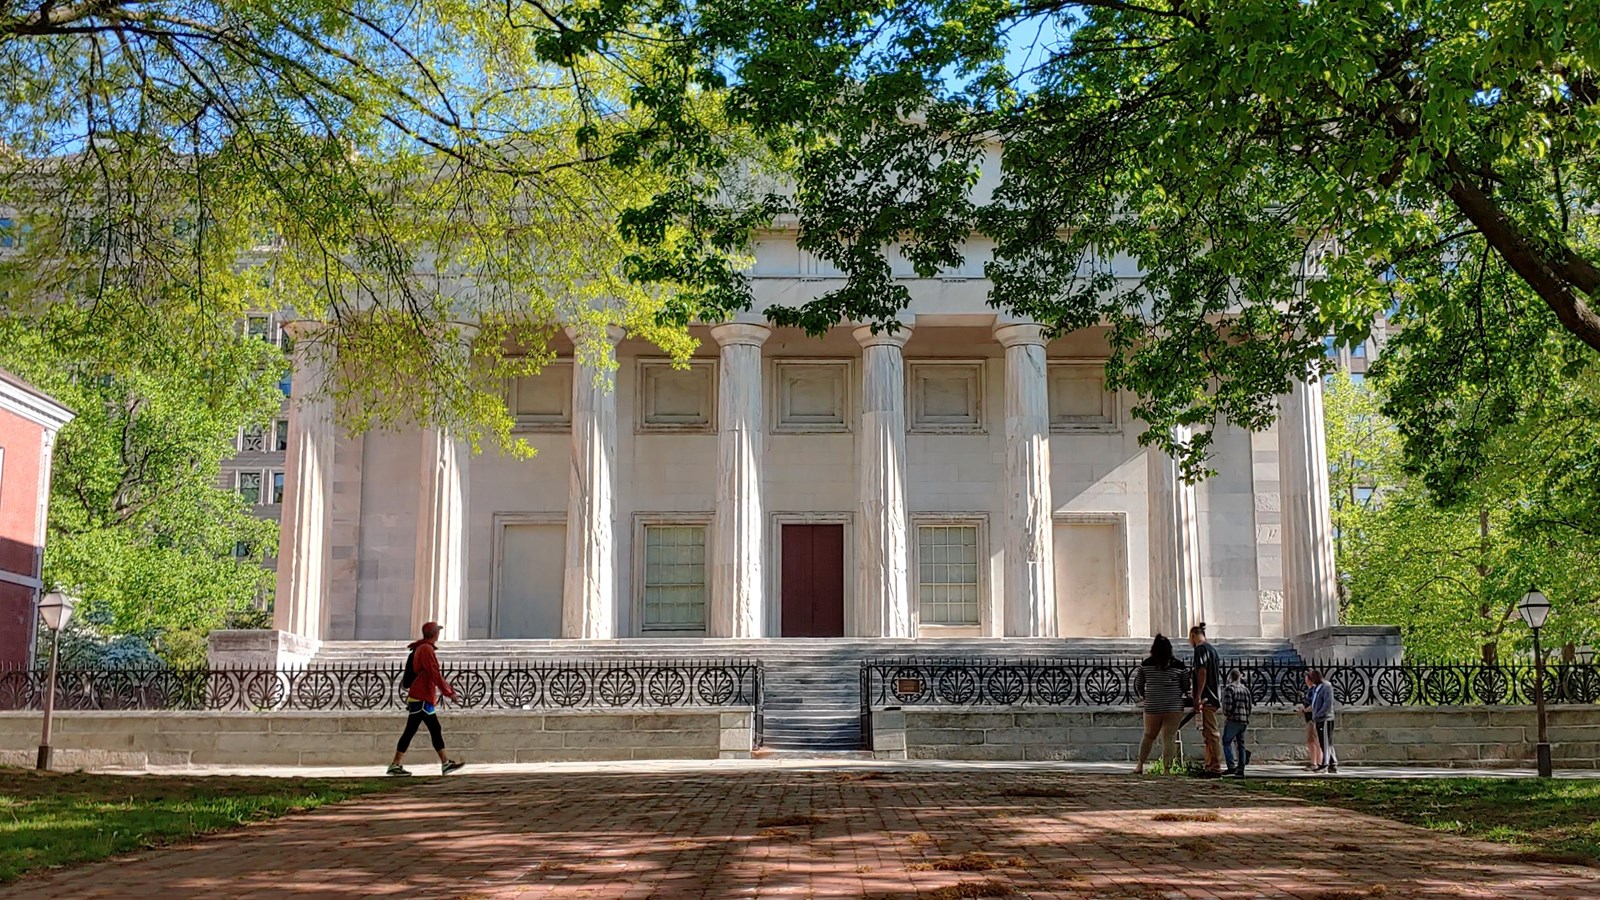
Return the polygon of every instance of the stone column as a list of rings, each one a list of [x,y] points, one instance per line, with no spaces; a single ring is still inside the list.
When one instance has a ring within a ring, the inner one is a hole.
[[[1177,461],[1154,446],[1147,451],[1149,488],[1150,626],[1153,633],[1165,634],[1176,643],[1187,639],[1188,629],[1205,619],[1201,576],[1197,508],[1195,488],[1181,478]],[[1190,430],[1185,425],[1174,428],[1174,438],[1183,443],[1190,439]]]
[[[735,323],[713,326],[711,334],[721,347],[718,425],[718,474],[713,558],[714,572],[708,623],[710,636],[745,638],[766,637],[763,582],[764,538],[762,375],[762,346],[772,331],[763,325]]]
[[[1321,380],[1314,372],[1309,380],[1298,382],[1287,396],[1280,398],[1279,440],[1281,475],[1283,572],[1284,578],[1284,635],[1292,638],[1338,624],[1337,579],[1333,547]]]
[[[411,636],[419,637],[422,624],[432,620],[441,626],[440,641],[458,641],[466,636],[466,541],[468,502],[467,481],[470,450],[446,428],[429,427],[422,429]],[[454,339],[469,343],[478,329],[466,325]]]
[[[1053,517],[1045,328],[1037,324],[1010,324],[996,327],[993,334],[1005,349],[1006,519],[1004,529],[1005,574],[1003,610],[1005,635],[1017,637],[1053,637],[1059,634],[1054,590]]]
[[[288,441],[285,457],[285,490],[280,519],[280,539],[274,607],[274,629],[315,640],[323,640],[328,619],[327,599],[330,585],[334,429],[332,401],[326,390],[328,348],[316,344],[317,323],[297,320],[284,325],[292,340],[292,393],[288,413]]]
[[[905,448],[906,427],[903,346],[910,336],[910,327],[904,326],[894,333],[873,334],[869,326],[856,327],[853,334],[863,348],[863,390],[858,465],[858,492],[861,515],[857,537],[858,577],[855,601],[859,635],[881,637],[914,637],[909,577],[908,524],[905,491],[906,471]]]
[[[569,502],[566,527],[566,550],[563,598],[562,635],[566,638],[609,639],[616,638],[615,548],[614,544],[617,423],[616,396],[608,372],[574,358]],[[607,328],[604,353],[611,357],[624,332],[615,326]],[[568,333],[575,341],[581,340],[578,330],[569,326]]]
[[[434,621],[441,626],[440,639],[446,641],[462,640],[465,627],[466,483],[469,452],[447,428],[422,428],[411,635],[418,638],[423,622]]]

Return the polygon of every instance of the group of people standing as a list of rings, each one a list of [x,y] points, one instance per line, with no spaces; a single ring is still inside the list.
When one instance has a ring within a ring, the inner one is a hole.
[[[1142,774],[1157,739],[1162,742],[1162,770],[1170,772],[1175,761],[1179,732],[1190,719],[1198,717],[1204,748],[1204,764],[1199,777],[1244,776],[1251,755],[1244,742],[1255,701],[1239,670],[1230,671],[1224,684],[1220,656],[1207,639],[1205,622],[1190,628],[1189,641],[1194,651],[1190,667],[1176,657],[1170,639],[1159,634],[1154,638],[1150,655],[1135,672],[1133,690],[1144,712],[1144,730],[1134,774]],[[1337,755],[1332,744],[1336,704],[1332,688],[1318,669],[1306,672],[1306,691],[1302,703],[1295,708],[1306,718],[1309,766],[1315,771],[1337,772]],[[1219,712],[1224,724],[1219,728]]]

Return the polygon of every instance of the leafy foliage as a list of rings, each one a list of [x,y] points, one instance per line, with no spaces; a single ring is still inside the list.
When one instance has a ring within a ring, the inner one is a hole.
[[[277,381],[285,363],[275,346],[240,335],[228,320],[213,323],[214,332],[183,341],[160,331],[132,334],[71,305],[60,303],[36,319],[0,319],[0,361],[74,409],[77,417],[58,434],[44,569],[45,582],[76,589],[82,601],[77,617],[98,634],[143,636],[170,662],[192,662],[203,658],[205,634],[271,590],[271,575],[260,563],[275,552],[276,524],[256,518],[234,492],[219,486],[220,462],[234,452],[234,437],[242,426],[269,421],[279,408]]]
[[[1531,641],[1514,608],[1531,585],[1541,588],[1556,604],[1545,634],[1549,646],[1600,640],[1600,540],[1589,524],[1596,506],[1575,484],[1587,480],[1599,427],[1588,382],[1595,364],[1570,336],[1547,326],[1532,347],[1495,297],[1479,292],[1472,297],[1494,321],[1460,331],[1438,329],[1428,320],[1413,321],[1388,344],[1367,386],[1352,385],[1344,375],[1335,379],[1325,405],[1339,568],[1349,574],[1346,621],[1402,625],[1408,651],[1421,657],[1473,658],[1485,643],[1525,653]],[[1526,289],[1508,280],[1510,294],[1529,304]],[[1535,321],[1550,314],[1536,309],[1526,317]]]
[[[631,284],[620,268],[630,246],[615,227],[621,210],[665,187],[648,165],[618,168],[606,162],[631,124],[621,68],[644,47],[625,35],[610,44],[616,58],[597,64],[563,59],[558,34],[513,5],[325,0],[292,3],[197,0],[108,0],[104,2],[10,4],[0,17],[0,187],[21,245],[0,262],[6,315],[36,317],[44,306],[69,301],[132,334],[199,335],[202,354],[226,353],[231,332],[210,326],[253,309],[282,310],[327,323],[313,338],[341,360],[330,383],[301,389],[333,392],[350,427],[361,428],[423,423],[451,426],[474,443],[490,435],[515,448],[500,391],[503,377],[531,372],[544,362],[557,323],[576,323],[579,352],[595,360],[603,325],[621,325],[681,357],[692,347],[682,328],[661,325],[659,287]],[[444,340],[463,320],[483,323],[469,353],[459,340]]]
[[[970,236],[992,242],[993,304],[1064,330],[1109,324],[1111,383],[1137,393],[1149,440],[1181,452],[1191,477],[1201,470],[1210,432],[1179,448],[1173,427],[1226,419],[1255,428],[1271,420],[1274,399],[1317,358],[1322,334],[1358,341],[1389,302],[1392,278],[1440,280],[1474,235],[1551,309],[1562,328],[1600,350],[1600,318],[1589,305],[1600,285],[1592,236],[1600,163],[1600,17],[1586,6],[1539,0],[1367,0],[1345,3],[1284,3],[1277,0],[1064,0],[1042,3],[978,0],[831,3],[819,0],[643,0],[590,16],[587,3],[545,7],[577,59],[599,60],[639,22],[666,47],[630,70],[634,106],[650,114],[632,140],[653,163],[701,175],[688,185],[677,181],[626,220],[631,234],[654,248],[640,255],[637,272],[694,286],[667,301],[675,319],[713,318],[755,302],[750,283],[717,261],[776,215],[798,224],[800,245],[843,271],[843,282],[798,305],[767,308],[770,319],[816,331],[848,318],[891,328],[910,298],[889,260],[898,255],[924,276],[957,265]],[[792,177],[792,191],[733,190],[744,177],[717,136],[729,123],[752,133]],[[705,115],[701,99],[720,98],[722,116]]]

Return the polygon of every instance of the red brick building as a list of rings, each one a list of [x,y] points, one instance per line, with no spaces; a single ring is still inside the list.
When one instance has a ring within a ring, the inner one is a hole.
[[[75,414],[45,394],[5,370],[0,370],[0,666],[28,664],[31,660],[47,518],[52,454],[57,433]]]

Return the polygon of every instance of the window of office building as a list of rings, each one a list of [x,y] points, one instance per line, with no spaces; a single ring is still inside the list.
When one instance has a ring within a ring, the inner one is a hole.
[[[236,491],[248,505],[259,505],[262,501],[262,473],[258,471],[241,471],[236,474]]]

